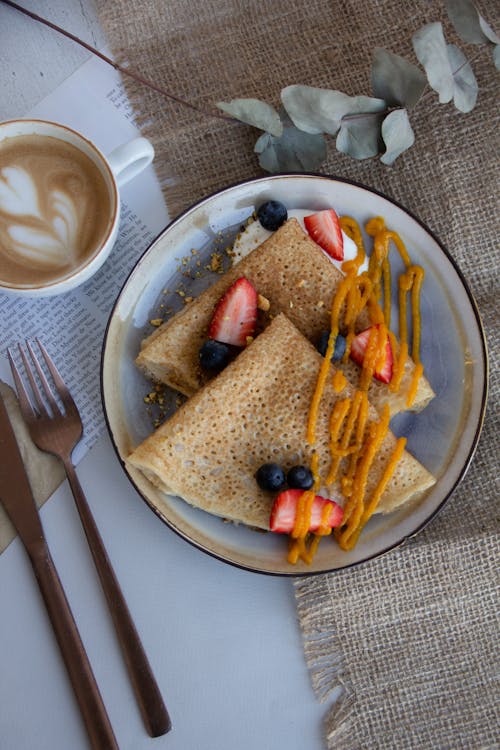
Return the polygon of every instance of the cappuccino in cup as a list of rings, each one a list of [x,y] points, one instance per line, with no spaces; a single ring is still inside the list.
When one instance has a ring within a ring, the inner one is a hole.
[[[66,291],[83,282],[100,267],[111,250],[118,230],[119,212],[118,184],[123,184],[149,164],[153,155],[152,145],[146,139],[138,138],[118,148],[107,158],[87,139],[65,126],[42,121],[19,120],[0,124],[0,291],[37,296]]]
[[[4,139],[0,144],[0,280],[4,283],[26,287],[54,282],[65,278],[100,250],[112,223],[111,199],[107,185],[98,167],[82,152],[74,146],[51,136],[22,135]]]

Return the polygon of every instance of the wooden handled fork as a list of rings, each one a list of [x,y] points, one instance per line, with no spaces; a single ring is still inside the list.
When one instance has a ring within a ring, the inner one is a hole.
[[[144,722],[150,736],[155,737],[165,734],[171,729],[171,721],[105,548],[71,460],[73,450],[81,438],[83,430],[81,418],[76,405],[62,378],[41,342],[37,338],[37,342],[53,381],[57,395],[63,408],[61,409],[52,391],[41,364],[29,342],[26,345],[32,365],[20,344],[19,350],[36,406],[31,403],[27,388],[15,363],[12,352],[8,351],[9,360],[17,391],[21,411],[33,441],[40,450],[56,455],[63,463],[107,602]]]

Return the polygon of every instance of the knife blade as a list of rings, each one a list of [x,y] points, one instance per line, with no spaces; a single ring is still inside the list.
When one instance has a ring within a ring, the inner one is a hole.
[[[3,398],[0,393],[0,498],[28,553],[36,579],[43,597],[87,731],[91,746],[95,750],[118,750],[118,745],[87,655],[63,588],[49,551],[20,450]]]
[[[31,488],[16,437],[3,399],[0,394],[0,498],[9,517],[28,551],[32,550],[34,545],[43,544],[43,531]]]

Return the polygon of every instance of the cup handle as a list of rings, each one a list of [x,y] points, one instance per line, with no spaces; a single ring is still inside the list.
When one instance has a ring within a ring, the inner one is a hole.
[[[148,166],[152,162],[154,155],[154,149],[151,143],[145,137],[137,137],[128,142],[117,147],[107,156],[107,160],[111,168],[119,187],[121,187],[127,183]]]

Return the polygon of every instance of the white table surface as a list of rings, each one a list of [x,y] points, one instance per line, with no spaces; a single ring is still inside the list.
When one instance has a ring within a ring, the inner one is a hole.
[[[321,720],[325,710],[314,698],[306,669],[290,580],[257,575],[228,566],[194,549],[163,525],[133,490],[117,461],[106,434],[80,464],[78,472],[173,719],[173,731],[153,741],[145,734],[68,487],[65,483],[42,509],[42,520],[54,558],[91,661],[121,749],[161,748],[167,750],[321,750]],[[82,750],[89,746],[66,675],[27,557],[18,539],[0,556],[0,747],[4,750]],[[87,59],[87,53],[0,4],[0,120],[23,115]],[[100,47],[104,41],[91,4],[83,0],[23,0],[25,5]]]

